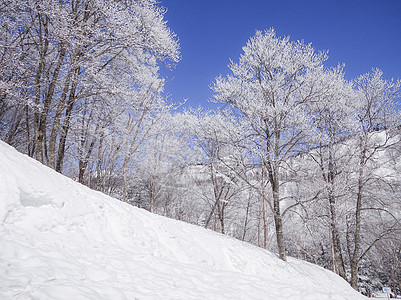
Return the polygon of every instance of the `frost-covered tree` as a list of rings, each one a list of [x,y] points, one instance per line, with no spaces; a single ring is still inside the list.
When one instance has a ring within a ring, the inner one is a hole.
[[[28,45],[26,45],[27,33],[25,30],[17,30],[14,25],[15,19],[19,6],[17,1],[1,1],[0,4],[0,91],[0,137],[8,143],[12,144],[20,150],[26,150],[21,145],[25,145],[26,141],[24,138],[31,139],[24,137],[23,132],[30,129],[28,125],[25,126],[27,116],[28,102],[28,81],[31,75],[30,64],[26,59]]]
[[[258,157],[262,169],[264,170],[271,188],[272,198],[271,208],[273,212],[277,242],[280,258],[286,261],[286,254],[282,215],[283,199],[280,190],[280,176],[283,170],[286,159],[295,153],[302,145],[311,127],[311,122],[307,107],[308,103],[314,100],[320,91],[315,83],[322,68],[322,64],[326,59],[326,53],[316,53],[310,44],[306,44],[301,41],[290,41],[288,37],[283,38],[277,37],[274,30],[270,29],[264,32],[257,31],[254,37],[250,38],[243,50],[238,63],[231,62],[229,66],[232,74],[225,77],[218,77],[212,88],[215,93],[215,99],[219,102],[229,104],[247,120],[250,131],[248,138],[250,150]]]
[[[227,219],[228,211],[235,210],[236,203],[239,199],[246,188],[240,178],[241,176],[245,176],[243,165],[238,158],[241,154],[235,146],[232,141],[242,133],[237,123],[234,123],[228,111],[208,112],[204,113],[197,111],[197,115],[193,119],[197,121],[192,123],[192,130],[195,136],[194,141],[202,151],[202,164],[205,176],[197,180],[197,185],[202,185],[206,188],[201,188],[201,196],[210,207],[210,211],[207,214],[204,225],[208,229],[214,216],[216,221],[214,227],[215,229],[219,228],[220,233],[227,233]]]
[[[141,188],[136,192],[141,195],[140,205],[147,208],[152,212],[171,215],[171,209],[178,196],[182,197],[182,187],[180,187],[181,177],[184,169],[198,160],[198,154],[196,150],[188,144],[191,142],[190,133],[186,128],[184,115],[180,114],[173,115],[170,111],[162,111],[157,118],[157,123],[153,125],[149,133],[149,137],[140,147],[139,159],[136,164],[137,168],[135,176]],[[191,190],[191,186],[187,186],[184,190]],[[132,199],[133,203],[140,199]]]
[[[373,246],[382,238],[391,233],[400,226],[400,219],[394,216],[390,208],[399,201],[395,189],[391,188],[392,183],[399,177],[389,155],[391,148],[398,148],[401,144],[401,137],[395,126],[399,124],[400,114],[395,109],[395,101],[399,95],[401,81],[387,81],[382,78],[382,71],[375,69],[371,72],[360,76],[355,80],[355,88],[358,93],[355,107],[357,123],[355,141],[355,161],[354,165],[356,178],[354,188],[355,205],[352,224],[350,252],[351,284],[355,289],[357,288],[359,263]],[[364,226],[365,222],[371,222],[374,217],[378,219],[386,219],[379,227],[373,235],[370,239],[364,231],[373,229]],[[380,195],[374,193],[378,190]]]
[[[174,63],[179,60],[178,44],[174,35],[166,25],[164,18],[165,10],[153,0],[135,1],[59,1],[49,0],[37,1],[25,0],[23,1],[4,1],[11,5],[2,5],[1,9],[3,30],[6,34],[1,36],[2,42],[5,46],[2,50],[3,57],[14,55],[22,61],[16,76],[26,94],[16,88],[12,89],[4,89],[3,95],[7,95],[14,109],[24,99],[27,109],[24,117],[26,130],[25,134],[28,152],[38,160],[61,172],[66,149],[68,148],[68,136],[75,120],[76,116],[83,112],[79,109],[85,106],[86,117],[92,113],[88,109],[105,99],[113,99],[112,106],[124,107],[127,114],[131,114],[142,103],[144,91],[161,87],[163,83],[158,77],[158,62]],[[2,85],[13,79],[2,73]],[[18,115],[13,123],[18,124]]]
[[[327,71],[321,74],[319,84],[322,90],[318,99],[309,105],[315,129],[315,133],[310,140],[310,149],[306,152],[312,161],[311,170],[316,170],[319,175],[316,184],[309,187],[321,194],[318,196],[327,200],[327,214],[320,214],[327,217],[327,222],[329,225],[329,234],[332,256],[333,271],[337,273],[342,277],[346,279],[346,273],[341,242],[341,237],[338,213],[340,208],[338,202],[343,195],[347,192],[346,178],[350,156],[350,151],[344,144],[345,140],[350,137],[355,126],[355,120],[354,111],[351,105],[355,99],[353,90],[351,84],[344,79],[343,68],[339,67]]]

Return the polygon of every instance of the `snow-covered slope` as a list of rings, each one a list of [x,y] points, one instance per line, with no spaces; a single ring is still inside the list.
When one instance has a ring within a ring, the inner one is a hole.
[[[365,299],[339,277],[329,271],[302,261],[291,259],[287,262],[280,261],[275,255],[256,247],[201,228],[155,215],[131,206],[89,189],[59,174],[22,154],[0,141],[0,299],[209,299],[355,299]]]

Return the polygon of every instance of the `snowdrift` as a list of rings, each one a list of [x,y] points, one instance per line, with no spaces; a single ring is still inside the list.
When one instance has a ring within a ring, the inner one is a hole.
[[[0,299],[194,299],[346,299],[353,300],[366,298],[353,290],[344,280],[331,272],[302,261],[290,258],[288,262],[281,261],[273,254],[256,247],[196,226],[158,216],[126,204],[83,186],[55,172],[0,141]]]

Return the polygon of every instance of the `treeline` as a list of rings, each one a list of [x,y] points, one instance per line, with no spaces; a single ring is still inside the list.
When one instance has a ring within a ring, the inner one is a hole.
[[[248,41],[238,61],[230,64],[230,75],[217,77],[212,86],[216,102],[225,104],[226,109],[213,112],[194,110],[178,113],[174,104],[169,104],[163,94],[164,79],[159,76],[159,65],[172,66],[180,60],[177,38],[166,25],[163,9],[153,0],[104,1],[84,0],[62,1],[47,0],[37,1],[1,1],[0,96],[0,138],[28,155],[90,187],[156,213],[206,227],[274,251],[285,261],[288,255],[302,258],[331,269],[350,282],[354,288],[377,287],[385,283],[400,290],[401,238],[400,158],[401,146],[399,124],[400,116],[396,106],[401,81],[386,81],[378,68],[351,81],[344,79],[343,65],[331,69],[324,65],[328,53],[315,51],[310,44],[276,36],[274,29],[258,32]]]

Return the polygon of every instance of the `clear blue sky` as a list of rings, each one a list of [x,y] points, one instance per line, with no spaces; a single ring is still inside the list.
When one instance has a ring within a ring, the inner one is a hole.
[[[165,91],[172,96],[171,101],[176,102],[188,99],[186,106],[214,108],[207,102],[213,94],[209,87],[218,75],[225,75],[229,73],[228,64],[230,59],[237,61],[244,45],[256,30],[263,30],[273,27],[279,36],[290,36],[292,40],[302,40],[313,45],[316,50],[329,50],[329,59],[326,64],[334,66],[340,63],[345,63],[346,78],[350,79],[370,71],[374,66],[383,69],[385,79],[401,78],[401,0],[279,0],[274,1],[268,0],[160,0],[162,6],[168,9],[165,18],[168,22],[168,26],[177,34],[180,42],[182,59],[172,71],[161,72],[172,80],[166,84]]]

